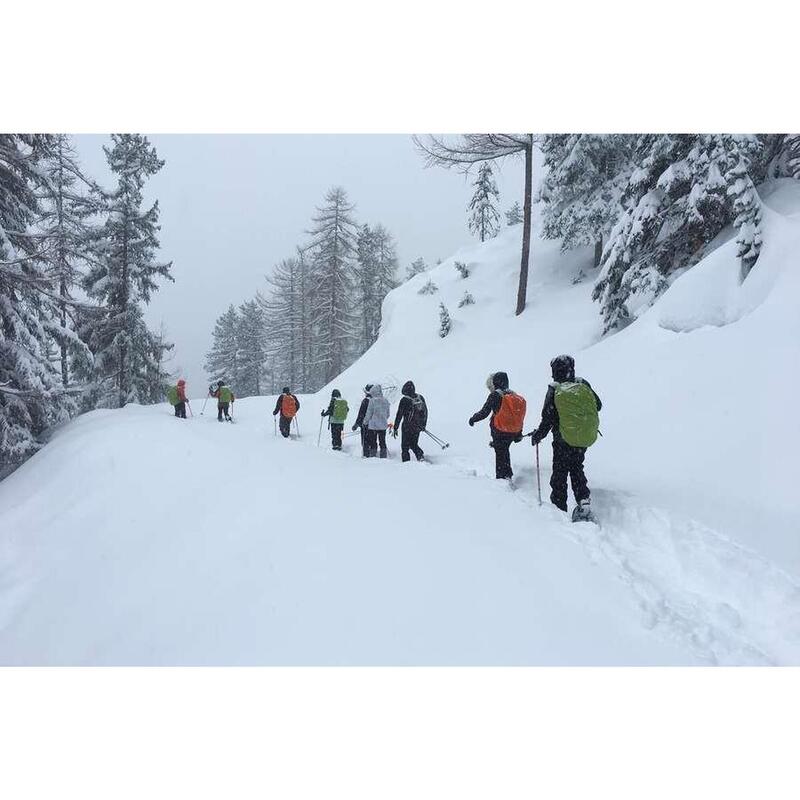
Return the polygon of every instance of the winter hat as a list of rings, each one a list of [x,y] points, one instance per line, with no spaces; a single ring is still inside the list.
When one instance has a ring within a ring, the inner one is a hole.
[[[331,394],[332,398],[339,398],[341,397],[341,393],[338,389],[334,389]]]
[[[559,355],[552,359],[550,363],[553,380],[559,382],[574,380],[575,374],[575,363],[573,358],[569,355]]]
[[[287,394],[291,393],[290,392],[290,387],[286,386],[282,388],[282,393]]]
[[[185,385],[186,382],[185,379],[179,379],[177,383],[180,387],[180,385]]]
[[[509,386],[509,381],[507,373],[501,371],[491,374],[487,380],[487,388],[494,390],[498,389],[503,390],[507,390]]]
[[[402,387],[402,394],[407,396],[411,396],[416,394],[415,386],[413,382],[409,380]]]
[[[370,391],[372,387],[372,384],[366,384],[364,388],[364,393],[368,395],[369,395]]]

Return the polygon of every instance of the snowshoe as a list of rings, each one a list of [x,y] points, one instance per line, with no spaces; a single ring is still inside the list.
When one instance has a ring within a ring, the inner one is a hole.
[[[597,524],[597,520],[591,509],[590,501],[587,499],[579,502],[572,511],[572,522],[591,522]]]

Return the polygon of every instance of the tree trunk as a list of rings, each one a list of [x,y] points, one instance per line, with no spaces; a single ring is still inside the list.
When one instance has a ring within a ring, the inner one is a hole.
[[[533,146],[533,137],[531,133],[525,151],[525,186],[524,203],[522,249],[519,281],[516,310],[516,315],[520,315],[524,310],[526,305],[529,264],[531,230],[532,170]]]
[[[600,264],[602,256],[603,250],[603,238],[601,234],[595,242],[594,259],[594,267],[597,268]]]

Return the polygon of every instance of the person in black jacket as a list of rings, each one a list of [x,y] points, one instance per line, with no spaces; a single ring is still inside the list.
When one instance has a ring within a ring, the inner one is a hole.
[[[278,397],[275,408],[273,412],[273,416],[280,414],[279,421],[279,429],[283,438],[288,438],[290,434],[292,420],[301,407],[298,398],[290,392],[290,387],[283,387],[282,394]],[[292,412],[292,405],[295,407]]]
[[[561,436],[558,411],[555,404],[555,389],[557,384],[567,382],[580,382],[592,389],[596,402],[598,412],[602,407],[601,400],[588,382],[582,378],[575,378],[575,361],[569,354],[556,357],[550,362],[553,380],[548,388],[543,406],[540,425],[530,434],[534,446],[543,440],[552,430],[553,436],[553,469],[550,482],[551,488],[550,501],[561,510],[568,511],[568,491],[567,480],[569,476],[576,503],[580,509],[588,510],[590,492],[584,470],[584,461],[586,448],[574,447],[566,443]]]
[[[368,456],[367,439],[365,429],[363,425],[363,421],[369,404],[370,392],[373,384],[367,384],[364,388],[364,392],[365,396],[360,405],[358,413],[355,422],[352,427],[352,432],[360,428],[362,449],[362,456],[366,458]]]
[[[509,432],[498,430],[494,424],[495,415],[500,411],[504,394],[509,391],[509,380],[506,372],[497,372],[489,376],[487,383],[490,393],[482,408],[470,417],[469,422],[470,427],[492,414],[490,422],[491,444],[495,451],[497,479],[512,479],[513,473],[510,458],[510,444],[522,440],[522,431],[516,432]]]
[[[393,437],[397,437],[399,428],[402,422],[401,449],[401,457],[403,462],[410,461],[410,451],[413,451],[418,461],[424,460],[424,453],[419,444],[419,436],[426,426],[427,422],[427,407],[424,397],[416,393],[415,384],[411,381],[407,381],[402,388],[402,397],[398,406],[393,428]]]

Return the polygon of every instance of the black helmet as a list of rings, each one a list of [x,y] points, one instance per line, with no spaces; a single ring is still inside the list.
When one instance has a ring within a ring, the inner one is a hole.
[[[290,387],[286,386],[282,388],[282,393],[287,394],[291,393],[290,392]]]
[[[338,389],[334,389],[331,394],[332,398],[339,398],[341,397],[341,393]]]
[[[365,394],[369,394],[370,391],[373,385],[374,384],[366,384],[364,388],[364,392]]]
[[[575,363],[572,356],[566,354],[557,356],[551,360],[550,364],[552,373],[553,380],[560,382],[574,380],[575,376]]]
[[[221,387],[225,385],[223,380],[220,379],[218,382],[218,387]]]

